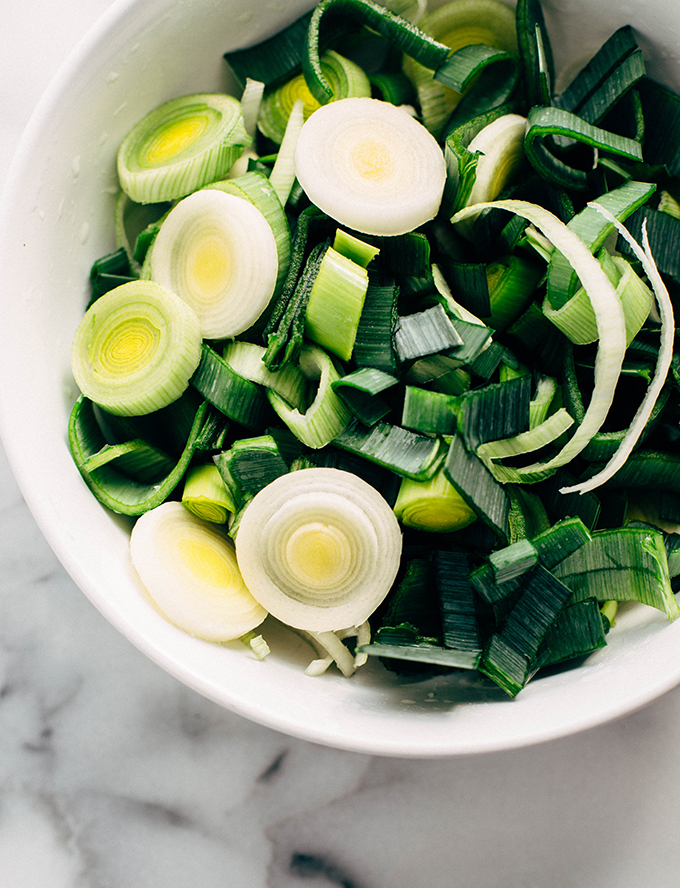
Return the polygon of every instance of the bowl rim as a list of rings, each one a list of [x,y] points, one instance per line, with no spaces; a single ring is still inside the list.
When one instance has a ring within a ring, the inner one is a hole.
[[[115,628],[151,660],[184,684],[223,707],[257,723],[288,735],[334,748],[365,754],[419,758],[445,757],[493,752],[539,744],[593,728],[632,713],[680,684],[680,661],[674,672],[669,668],[654,672],[622,698],[611,697],[599,708],[590,707],[578,716],[509,737],[486,737],[475,743],[456,741],[454,728],[453,736],[428,743],[417,749],[397,736],[359,736],[336,725],[330,727],[309,722],[302,726],[299,719],[284,711],[265,711],[248,697],[236,693],[225,699],[225,693],[189,665],[178,664],[171,653],[126,619],[117,608],[102,601],[88,588],[90,581],[54,526],[51,514],[44,504],[41,490],[12,437],[8,413],[0,389],[0,435],[11,467],[23,496],[41,531],[65,569],[79,588]],[[115,0],[90,27],[58,69],[38,103],[21,136],[8,171],[0,199],[0,281],[3,277],[3,257],[8,247],[7,230],[11,209],[20,197],[20,181],[30,168],[29,159],[56,101],[67,91],[77,72],[93,50],[134,7],[143,5],[144,0]],[[176,0],[157,0],[168,3]]]

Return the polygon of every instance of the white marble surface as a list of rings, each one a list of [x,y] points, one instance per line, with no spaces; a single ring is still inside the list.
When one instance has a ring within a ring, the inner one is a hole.
[[[0,888],[368,888],[666,888],[676,888],[680,881],[680,843],[677,838],[680,809],[680,689],[613,725],[529,749],[479,757],[437,761],[379,759],[322,748],[283,736],[224,711],[183,687],[147,660],[105,622],[74,585],[47,546],[23,502],[4,456],[0,456]],[[79,37],[109,4],[109,0],[3,0],[0,37],[0,174],[2,178],[23,127],[53,73]]]

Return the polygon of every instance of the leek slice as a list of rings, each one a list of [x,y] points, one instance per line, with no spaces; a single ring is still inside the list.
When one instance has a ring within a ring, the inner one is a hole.
[[[307,403],[307,379],[296,364],[288,364],[277,371],[269,371],[264,363],[265,348],[253,343],[242,341],[234,341],[226,346],[222,356],[225,363],[238,375],[257,384],[262,385],[278,394],[292,406],[303,411]]]
[[[303,117],[306,121],[322,104],[311,94],[303,74],[299,74],[267,95],[264,100],[258,124],[260,131],[268,138],[278,144],[282,143],[288,121],[293,108],[298,101],[303,101]],[[321,68],[333,94],[331,101],[352,97],[371,97],[371,84],[365,73],[358,65],[330,49],[320,58]]]
[[[130,540],[130,551],[133,564],[150,596],[168,620],[190,634],[211,641],[222,642],[239,638],[263,622],[268,613],[250,594],[240,574],[233,544],[216,525],[202,521],[185,509],[180,503],[168,502],[146,513],[135,523]]]
[[[198,518],[218,524],[225,524],[228,518],[235,510],[234,502],[215,464],[196,465],[188,471],[185,478],[182,496],[182,505]]]
[[[176,400],[185,390],[201,358],[201,334],[198,320],[192,309],[176,295],[158,283],[134,280],[109,291],[97,300],[86,312],[77,330],[72,344],[71,359],[73,375],[82,393],[111,413],[122,415],[140,415],[156,411]]]
[[[286,206],[296,179],[294,159],[295,151],[304,120],[302,100],[298,100],[294,104],[289,115],[278,154],[270,175],[269,181],[277,196],[282,207]]]
[[[649,419],[666,380],[672,362],[675,333],[674,312],[670,297],[652,256],[647,235],[646,226],[643,222],[643,241],[644,249],[636,242],[622,224],[606,209],[596,203],[591,205],[600,212],[610,224],[613,224],[633,249],[653,287],[662,321],[659,351],[654,376],[642,401],[617,451],[602,471],[583,482],[571,488],[566,488],[565,492],[582,492],[591,490],[604,483],[620,469],[632,452]]]
[[[538,228],[564,256],[577,273],[590,299],[596,319],[599,337],[598,349],[595,364],[595,383],[591,399],[582,422],[569,441],[556,456],[544,463],[537,463],[522,470],[522,479],[529,482],[546,478],[581,452],[591,438],[602,426],[612,403],[626,348],[625,322],[620,299],[599,263],[582,240],[554,215],[541,207],[521,201],[508,200],[493,202],[464,209],[452,218],[454,222],[471,214],[484,207],[506,209],[525,218]]]
[[[417,481],[403,477],[394,507],[395,515],[404,526],[428,532],[446,533],[461,529],[477,520],[477,515],[463,499],[440,469],[429,481]]]
[[[185,198],[169,213],[160,230],[153,247],[150,270],[152,278],[175,292],[194,310],[200,321],[203,338],[221,339],[235,336],[252,326],[266,309],[274,293],[279,273],[278,249],[271,227],[261,212],[251,202],[218,190],[204,189]]]
[[[298,180],[312,203],[339,222],[359,232],[377,235],[398,235],[411,231],[433,218],[437,213],[444,189],[446,170],[443,153],[432,135],[403,109],[371,98],[351,98],[333,102],[320,108],[303,126],[296,149],[295,162]]]
[[[299,366],[305,377],[311,380],[318,380],[318,388],[311,406],[304,412],[290,406],[281,396],[271,389],[267,391],[269,402],[277,414],[299,440],[312,449],[318,449],[325,446],[339,434],[349,422],[351,414],[337,395],[333,392],[332,384],[341,378],[328,355],[320,348],[313,346],[306,346],[301,350]]]
[[[238,563],[248,588],[264,608],[279,620],[296,628],[316,632],[333,631],[362,624],[385,598],[397,574],[401,552],[401,534],[398,523],[389,505],[375,489],[354,475],[334,469],[310,467],[278,478],[258,493],[246,508],[241,520],[236,545]]]
[[[275,170],[273,170],[269,178],[263,173],[257,170],[251,170],[236,177],[212,183],[204,187],[208,190],[218,190],[241,197],[253,204],[262,214],[269,224],[276,242],[279,267],[275,292],[279,294],[289,268],[291,253],[291,233],[283,207],[285,202],[277,190],[277,182],[273,180]]]
[[[239,101],[232,96],[216,94],[195,94],[171,100],[157,108],[139,121],[122,141],[118,154],[118,173],[122,189],[137,203],[155,203],[184,197],[206,184],[224,177],[252,140],[246,131]]]

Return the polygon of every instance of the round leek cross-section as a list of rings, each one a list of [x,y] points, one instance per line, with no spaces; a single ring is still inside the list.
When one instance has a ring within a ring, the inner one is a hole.
[[[186,197],[173,208],[162,225],[153,247],[150,262],[150,277],[172,290],[194,310],[199,319],[204,338],[221,339],[235,336],[250,327],[261,315],[269,303],[275,289],[279,270],[277,245],[271,227],[259,209],[248,200],[219,190],[205,189]]]
[[[375,489],[353,474],[330,468],[312,468],[295,471],[280,477],[259,492],[246,508],[239,526],[236,542],[238,563],[247,586],[262,606],[279,620],[297,629],[312,631],[333,631],[359,625],[367,619],[389,592],[398,570],[401,551],[401,535],[398,523],[389,505]]]
[[[268,614],[250,594],[240,574],[233,544],[222,529],[198,518],[177,502],[167,502],[141,516],[133,528],[130,541],[130,549],[132,561],[147,591],[166,618],[172,623],[190,634],[210,641],[221,642],[239,638],[260,624]]]
[[[195,94],[174,99],[155,109],[138,122],[122,141],[118,154],[118,173],[122,189],[137,203],[153,203],[180,198],[211,182],[224,177],[252,140],[246,131],[239,101],[233,97],[219,94]]]
[[[132,281],[111,290],[98,299],[86,312],[75,334],[71,354],[72,372],[81,392],[94,403],[117,415],[142,415],[156,411],[176,400],[185,390],[200,361],[201,351],[201,334],[198,319],[192,309],[168,289],[152,281]]]
[[[435,217],[441,201],[446,175],[443,152],[431,134],[405,110],[385,102],[369,98],[347,98],[321,107],[304,123],[296,148],[295,163],[298,180],[312,202],[335,220],[359,232],[377,235],[399,235],[413,230]]]

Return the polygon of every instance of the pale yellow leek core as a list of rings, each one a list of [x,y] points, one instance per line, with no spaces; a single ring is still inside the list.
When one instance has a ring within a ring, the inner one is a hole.
[[[140,167],[152,167],[167,164],[191,150],[214,120],[215,115],[201,112],[194,113],[172,122],[165,128],[152,134],[150,139],[140,149],[137,157]]]
[[[169,621],[190,634],[212,641],[226,641],[239,638],[260,624],[266,616],[266,612],[251,596],[244,582],[237,564],[233,543],[222,529],[191,514],[181,503],[167,502],[141,516],[132,531],[130,545],[132,561],[146,589],[158,608]]]

